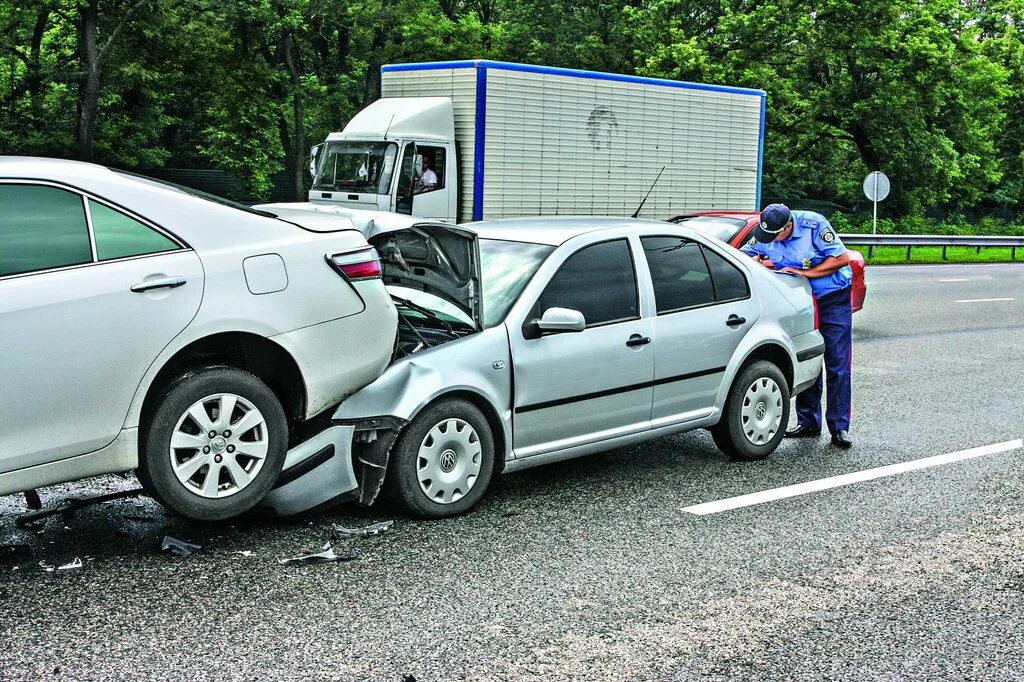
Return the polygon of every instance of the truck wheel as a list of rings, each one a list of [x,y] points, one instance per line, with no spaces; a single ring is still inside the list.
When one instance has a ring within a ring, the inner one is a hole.
[[[157,501],[181,515],[198,520],[221,520],[241,514],[259,503],[274,484],[283,466],[288,440],[288,427],[285,413],[276,395],[258,377],[237,368],[210,367],[185,374],[171,384],[142,430],[138,476],[144,487]]]
[[[731,457],[741,460],[759,460],[768,457],[777,447],[783,438],[790,414],[790,391],[784,375],[777,366],[767,361],[755,361],[738,374],[730,389],[720,422],[710,430],[718,448]]]
[[[494,461],[493,437],[487,420],[477,407],[467,401],[459,399],[446,399],[427,407],[403,430],[392,449],[386,483],[391,497],[397,501],[413,516],[430,519],[444,518],[464,513],[474,506],[484,494],[490,482]]]

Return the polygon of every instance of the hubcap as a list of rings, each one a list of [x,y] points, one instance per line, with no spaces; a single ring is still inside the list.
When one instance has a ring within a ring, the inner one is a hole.
[[[179,419],[172,434],[169,451],[171,467],[180,483],[189,491],[204,498],[224,498],[241,491],[259,474],[268,452],[269,442],[266,422],[259,410],[250,402],[238,395],[224,393],[208,396],[194,403]]]
[[[743,431],[748,441],[755,445],[763,445],[772,440],[780,429],[783,413],[782,393],[776,382],[770,378],[763,377],[756,380],[745,392],[740,416]]]
[[[460,500],[471,490],[479,475],[481,459],[481,447],[478,435],[469,423],[451,417],[435,424],[423,439],[417,454],[417,477],[421,489],[428,498],[440,504],[449,504]]]

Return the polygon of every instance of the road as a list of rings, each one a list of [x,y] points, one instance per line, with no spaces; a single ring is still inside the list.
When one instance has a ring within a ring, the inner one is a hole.
[[[869,267],[867,307],[855,317],[853,450],[840,452],[821,441],[787,441],[770,460],[737,464],[720,456],[705,432],[694,432],[504,477],[474,513],[446,522],[402,520],[389,535],[351,542],[362,554],[356,562],[282,567],[278,559],[320,549],[335,523],[352,527],[394,517],[392,509],[345,507],[298,523],[250,519],[212,526],[185,523],[145,499],[112,502],[51,520],[38,532],[16,530],[12,518],[25,508],[19,497],[0,498],[0,543],[29,542],[32,559],[0,567],[0,679],[214,679],[464,680],[936,678],[1024,678],[1024,449],[1015,450],[706,516],[682,511],[689,505],[1020,438],[1024,429],[1024,265]],[[134,481],[109,477],[45,491],[49,503],[70,495],[131,488]],[[203,545],[203,552],[189,557],[163,557],[157,547],[166,533]],[[62,563],[82,557],[83,569],[46,573],[37,562]]]

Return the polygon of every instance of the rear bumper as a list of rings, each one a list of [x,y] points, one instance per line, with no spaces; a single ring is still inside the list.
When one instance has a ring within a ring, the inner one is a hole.
[[[353,426],[332,426],[288,451],[283,469],[275,486],[259,505],[263,509],[279,516],[285,516],[322,509],[346,501],[358,499],[359,489],[354,471],[352,453]]]

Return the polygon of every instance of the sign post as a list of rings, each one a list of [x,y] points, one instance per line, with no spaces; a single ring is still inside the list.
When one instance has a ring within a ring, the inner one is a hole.
[[[863,183],[863,190],[867,198],[873,201],[873,235],[877,234],[877,206],[878,202],[884,200],[888,195],[890,191],[890,182],[887,176],[880,171],[873,171],[866,176]]]

